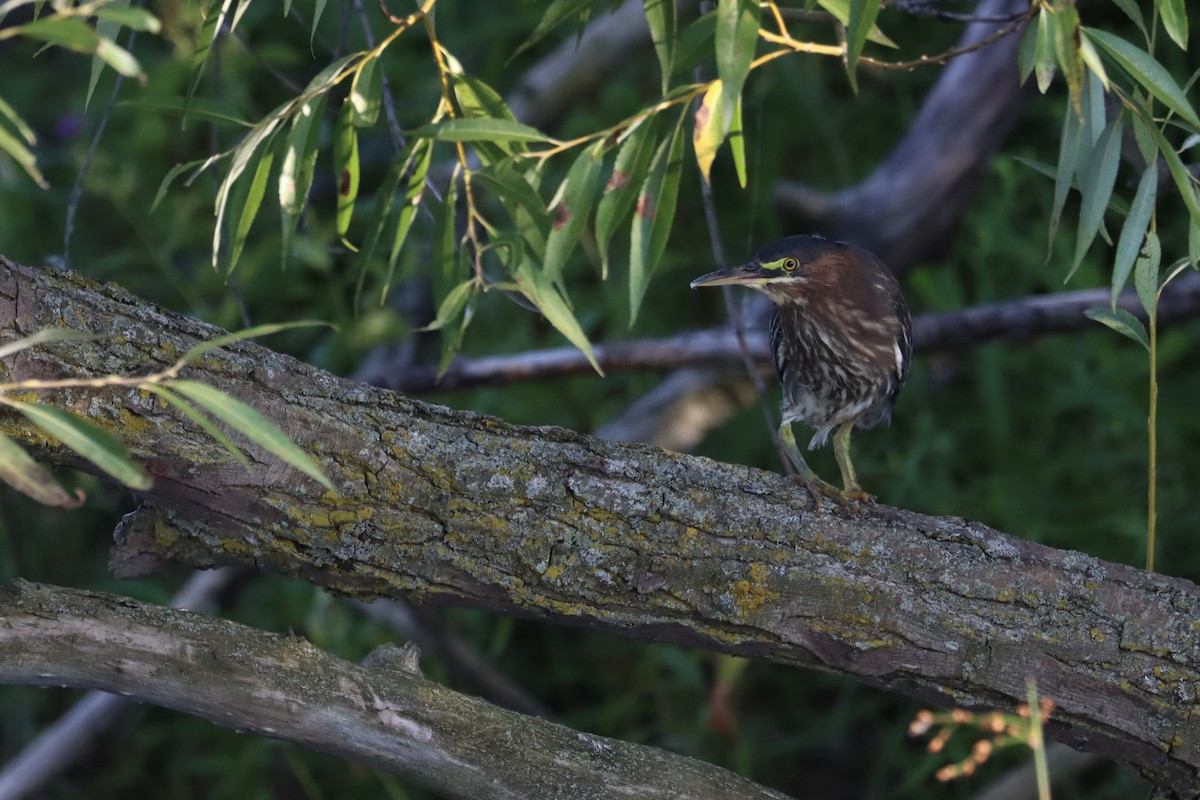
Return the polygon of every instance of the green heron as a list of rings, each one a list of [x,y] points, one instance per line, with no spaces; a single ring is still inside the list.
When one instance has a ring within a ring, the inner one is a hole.
[[[890,422],[891,409],[907,375],[911,350],[911,318],[896,279],[877,257],[859,246],[814,236],[792,236],[762,247],[747,264],[697,277],[690,286],[743,285],[763,292],[776,306],[770,325],[770,343],[779,380],[783,388],[779,437],[802,482],[814,495],[823,494],[843,502],[848,498],[870,501],[858,480],[849,452],[851,430]],[[816,429],[808,449],[823,445],[833,430],[833,448],[845,488],[840,490],[817,477],[802,456],[790,427],[797,420]]]

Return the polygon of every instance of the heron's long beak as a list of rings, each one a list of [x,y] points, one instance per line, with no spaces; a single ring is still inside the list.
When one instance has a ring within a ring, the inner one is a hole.
[[[692,289],[703,286],[732,285],[747,285],[752,286],[763,282],[776,274],[763,269],[754,263],[749,263],[727,269],[711,272],[692,281],[690,285]]]

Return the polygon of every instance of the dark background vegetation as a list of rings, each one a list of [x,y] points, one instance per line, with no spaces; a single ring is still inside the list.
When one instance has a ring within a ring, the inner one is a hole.
[[[857,437],[855,459],[864,483],[887,504],[981,521],[1021,537],[1133,565],[1144,562],[1147,378],[1145,353],[1133,343],[1097,325],[1082,332],[917,358],[890,427]],[[692,753],[801,798],[967,798],[1028,752],[1003,753],[971,780],[943,786],[932,777],[938,767],[965,754],[969,736],[955,737],[948,753],[930,755],[904,732],[918,706],[840,678],[757,662],[738,672],[713,654],[451,609],[440,616],[497,670],[522,685],[570,727]],[[149,205],[170,167],[232,144],[238,131],[117,105],[87,173],[69,251],[70,268],[227,328],[304,318],[335,322],[339,330],[308,329],[277,335],[266,344],[343,375],[352,373],[370,347],[408,337],[421,322],[393,304],[353,313],[356,266],[333,233],[333,168],[324,145],[310,212],[285,271],[280,268],[278,210],[268,198],[233,279],[211,270],[213,175],[173,188],[153,214]],[[859,72],[860,92],[852,94],[836,59],[797,56],[776,61],[750,78],[745,99],[750,188],[739,190],[727,154],[719,155],[713,181],[720,233],[732,260],[785,233],[769,198],[779,177],[833,189],[863,178],[897,141],[938,71]],[[162,796],[224,798],[426,797],[395,779],[285,744],[246,736],[161,709],[139,707],[125,716],[87,762],[53,784],[50,795],[65,798]],[[1045,258],[1052,183],[1015,159],[1056,160],[1065,89],[1058,83],[1044,99],[1035,93],[941,258],[912,268],[903,284],[914,314],[1062,290],[1069,264],[1069,235]],[[0,253],[30,265],[61,263],[68,196],[111,92],[113,75],[107,71],[85,112],[89,59],[23,41],[0,43],[3,96],[37,129],[39,163],[52,188],[40,191],[9,162],[0,163]],[[71,476],[91,498],[81,511],[53,511],[0,489],[0,578],[93,587],[166,603],[184,573],[118,583],[104,569],[111,530],[132,499],[89,476]],[[636,326],[630,331],[620,257],[608,284],[583,259],[572,263],[568,277],[576,312],[594,343],[716,325],[727,315],[719,293],[692,293],[687,281],[714,267],[694,167],[687,165],[671,240]],[[302,85],[335,55],[363,48],[362,31],[350,3],[330,3],[310,52],[308,24],[280,16],[278,3],[255,3],[199,88],[256,119],[296,92],[280,78]],[[1200,378],[1195,351],[1200,321],[1163,330],[1160,345],[1160,562],[1163,572],[1196,580],[1200,566],[1192,538],[1200,523],[1194,487],[1200,484]],[[661,379],[656,373],[544,381],[431,395],[428,400],[526,423],[592,431]],[[347,604],[303,583],[258,574],[225,599],[222,614],[268,630],[293,630],[345,658],[358,659],[395,635]],[[438,31],[466,69],[506,93],[547,48],[574,34],[568,30],[507,61],[540,18],[544,3],[498,0],[484,4],[439,2]],[[150,77],[146,87],[127,81],[118,97],[185,93],[198,16],[194,3],[159,2],[163,36],[140,35],[134,49]],[[578,99],[548,132],[561,137],[614,123],[658,92],[658,67],[649,48],[592,94]],[[564,343],[540,317],[492,292],[480,306],[463,345],[468,354],[516,352]],[[404,128],[427,122],[438,95],[426,38],[415,30],[390,49],[384,62]],[[0,687],[0,761],[8,759],[75,700],[77,692]],[[697,451],[712,458],[779,469],[760,410],[752,405],[707,439]],[[959,25],[885,11],[880,23],[910,54],[940,51],[957,39]],[[1056,797],[1125,798],[1145,791],[1131,774],[1103,764],[1056,791]],[[428,220],[420,219],[393,300],[422,308]],[[393,155],[386,132],[379,127],[364,138],[364,203]],[[1099,244],[1066,288],[1107,286],[1111,251]],[[713,687],[730,680],[732,727],[714,722]],[[1083,11],[1086,24],[1121,25],[1116,11],[1091,3]],[[1181,254],[1183,238],[1162,218],[1168,261]],[[822,451],[812,461],[819,474],[836,475],[831,453]],[[427,655],[425,674],[447,681],[446,666]],[[420,336],[427,361],[439,357],[437,336]],[[386,26],[370,2],[365,9],[379,35]],[[1189,76],[1182,56],[1173,74]]]

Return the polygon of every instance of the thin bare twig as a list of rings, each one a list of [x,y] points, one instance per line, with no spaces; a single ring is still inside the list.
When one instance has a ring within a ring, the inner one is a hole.
[[[969,348],[995,340],[1020,340],[1047,334],[1097,329],[1096,324],[1082,315],[1085,309],[1109,304],[1109,289],[1094,289],[1048,295],[1032,296],[948,312],[921,314],[914,319],[914,346],[918,353]],[[399,369],[381,363],[357,377],[366,382],[408,393],[418,393],[553,378],[590,373],[593,368],[577,349],[564,347],[513,354],[472,358],[459,355],[439,381],[434,366],[415,366]],[[732,368],[742,364],[742,349],[732,328],[724,327],[686,332],[669,337],[593,345],[594,355],[607,374],[645,370],[664,370],[687,366],[717,366]],[[1163,295],[1159,322],[1192,318],[1200,315],[1200,275],[1189,275],[1173,283]],[[767,369],[770,357],[765,330],[752,328],[746,332],[747,346],[761,369]],[[1122,295],[1117,306],[1144,316],[1136,296],[1130,289]]]

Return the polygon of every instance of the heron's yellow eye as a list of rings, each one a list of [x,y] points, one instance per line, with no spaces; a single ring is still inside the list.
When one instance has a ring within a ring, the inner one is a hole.
[[[798,260],[793,257],[785,257],[782,262],[782,267],[784,271],[790,273],[794,271],[798,268],[799,264]]]

